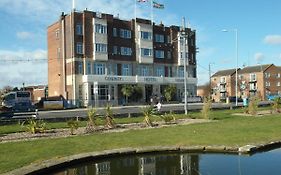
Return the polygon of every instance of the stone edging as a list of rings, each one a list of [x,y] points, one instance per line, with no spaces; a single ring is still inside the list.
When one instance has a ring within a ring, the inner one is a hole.
[[[201,153],[221,153],[244,154],[252,154],[256,152],[261,151],[267,150],[281,146],[281,141],[277,141],[275,142],[271,142],[267,144],[262,144],[254,146],[255,145],[248,145],[241,147],[216,146],[156,146],[137,148],[125,148],[108,150],[97,152],[82,153],[80,154],[53,159],[43,161],[39,163],[34,163],[12,171],[5,173],[5,175],[11,175],[34,174],[42,174],[48,170],[53,170],[58,169],[62,167],[72,165],[96,158],[96,159],[124,155],[128,155],[150,153],[178,152]]]

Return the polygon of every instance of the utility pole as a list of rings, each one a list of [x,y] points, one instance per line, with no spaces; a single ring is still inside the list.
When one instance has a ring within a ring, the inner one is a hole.
[[[184,104],[185,114],[186,116],[188,111],[187,106],[187,77],[186,79],[187,75],[186,75],[187,73],[186,68],[187,60],[186,60],[187,58],[186,53],[187,39],[187,35],[185,27],[185,19],[183,16],[183,27],[181,32],[181,36],[180,38],[184,37],[183,38],[183,44],[184,42],[183,46],[184,45],[183,51],[184,67],[184,91],[185,102]]]

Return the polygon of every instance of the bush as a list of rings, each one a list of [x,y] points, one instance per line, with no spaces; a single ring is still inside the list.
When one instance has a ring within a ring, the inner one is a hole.
[[[92,108],[88,110],[87,115],[88,118],[86,128],[86,132],[92,132],[96,129],[97,125],[96,120],[97,119],[96,110],[95,108]]]
[[[31,118],[25,121],[21,124],[24,128],[25,126],[26,131],[31,133],[33,134],[37,133],[41,133],[45,132],[46,128],[46,123],[42,120],[35,120],[35,118]]]
[[[251,97],[249,102],[248,109],[248,113],[252,115],[256,115],[257,114],[258,106],[259,98],[255,96],[253,97]]]
[[[210,99],[206,97],[204,99],[203,106],[201,112],[202,118],[207,119],[209,119],[209,116],[211,108],[211,104],[212,104]]]
[[[106,121],[105,126],[109,128],[113,128],[115,127],[113,115],[113,112],[111,108],[111,105],[107,104],[106,108],[105,109],[105,119]]]
[[[70,134],[73,135],[74,135],[74,131],[78,129],[79,125],[79,120],[75,120],[71,119],[72,120],[67,121],[67,125],[69,126],[70,130]]]
[[[281,98],[279,97],[278,97],[274,99],[272,106],[272,108],[275,112],[280,113],[281,111],[280,112],[281,104]]]
[[[163,119],[166,124],[172,122],[173,121],[174,122],[175,121],[175,117],[174,113],[170,112],[169,114],[165,113],[164,115],[160,115],[161,119]]]
[[[154,110],[153,106],[148,106],[144,108],[143,107],[142,112],[144,116],[144,121],[146,125],[147,126],[152,127],[153,125],[152,120],[151,122],[151,117],[155,114],[155,110]]]

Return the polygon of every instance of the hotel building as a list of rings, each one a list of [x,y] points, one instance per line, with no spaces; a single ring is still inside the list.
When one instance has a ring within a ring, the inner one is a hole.
[[[161,24],[157,25],[149,20],[141,19],[123,20],[110,14],[99,13],[86,10],[82,12],[73,11],[69,14],[62,13],[58,21],[48,27],[48,78],[49,96],[57,96],[61,95],[72,104],[81,106],[100,105],[109,102],[114,105],[119,105],[123,103],[124,99],[121,91],[122,85],[127,84],[141,86],[142,97],[137,101],[141,103],[149,102],[151,96],[155,95],[159,96],[164,95],[164,89],[169,85],[175,85],[177,89],[176,95],[174,100],[180,101],[184,95],[184,58],[187,58],[186,62],[187,80],[187,95],[196,95],[197,78],[196,67],[196,35],[195,31],[188,28],[183,29],[178,26],[172,26],[168,27]],[[186,43],[184,43],[184,37],[186,37]]]

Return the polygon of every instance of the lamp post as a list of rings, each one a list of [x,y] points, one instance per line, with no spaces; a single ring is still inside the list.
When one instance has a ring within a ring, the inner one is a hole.
[[[187,35],[185,27],[185,19],[183,16],[183,28],[181,32],[181,38],[183,37],[184,48],[183,50],[184,54],[183,52],[184,66],[184,95],[185,101],[184,105],[185,113],[186,116],[188,111],[187,106],[187,83],[186,85],[187,81],[187,77],[186,79],[187,75],[186,66],[187,60],[186,62],[187,57],[186,54],[187,56],[186,52],[187,40]]]
[[[235,100],[235,105],[238,106],[238,71],[237,73],[238,67],[238,29],[234,29],[230,31],[234,31],[235,33],[235,44],[236,50],[235,48],[236,52],[236,68],[235,75],[236,73],[235,77],[236,81],[235,79],[235,93],[236,99],[235,97],[236,102]],[[222,32],[227,32],[230,30],[223,29]]]

